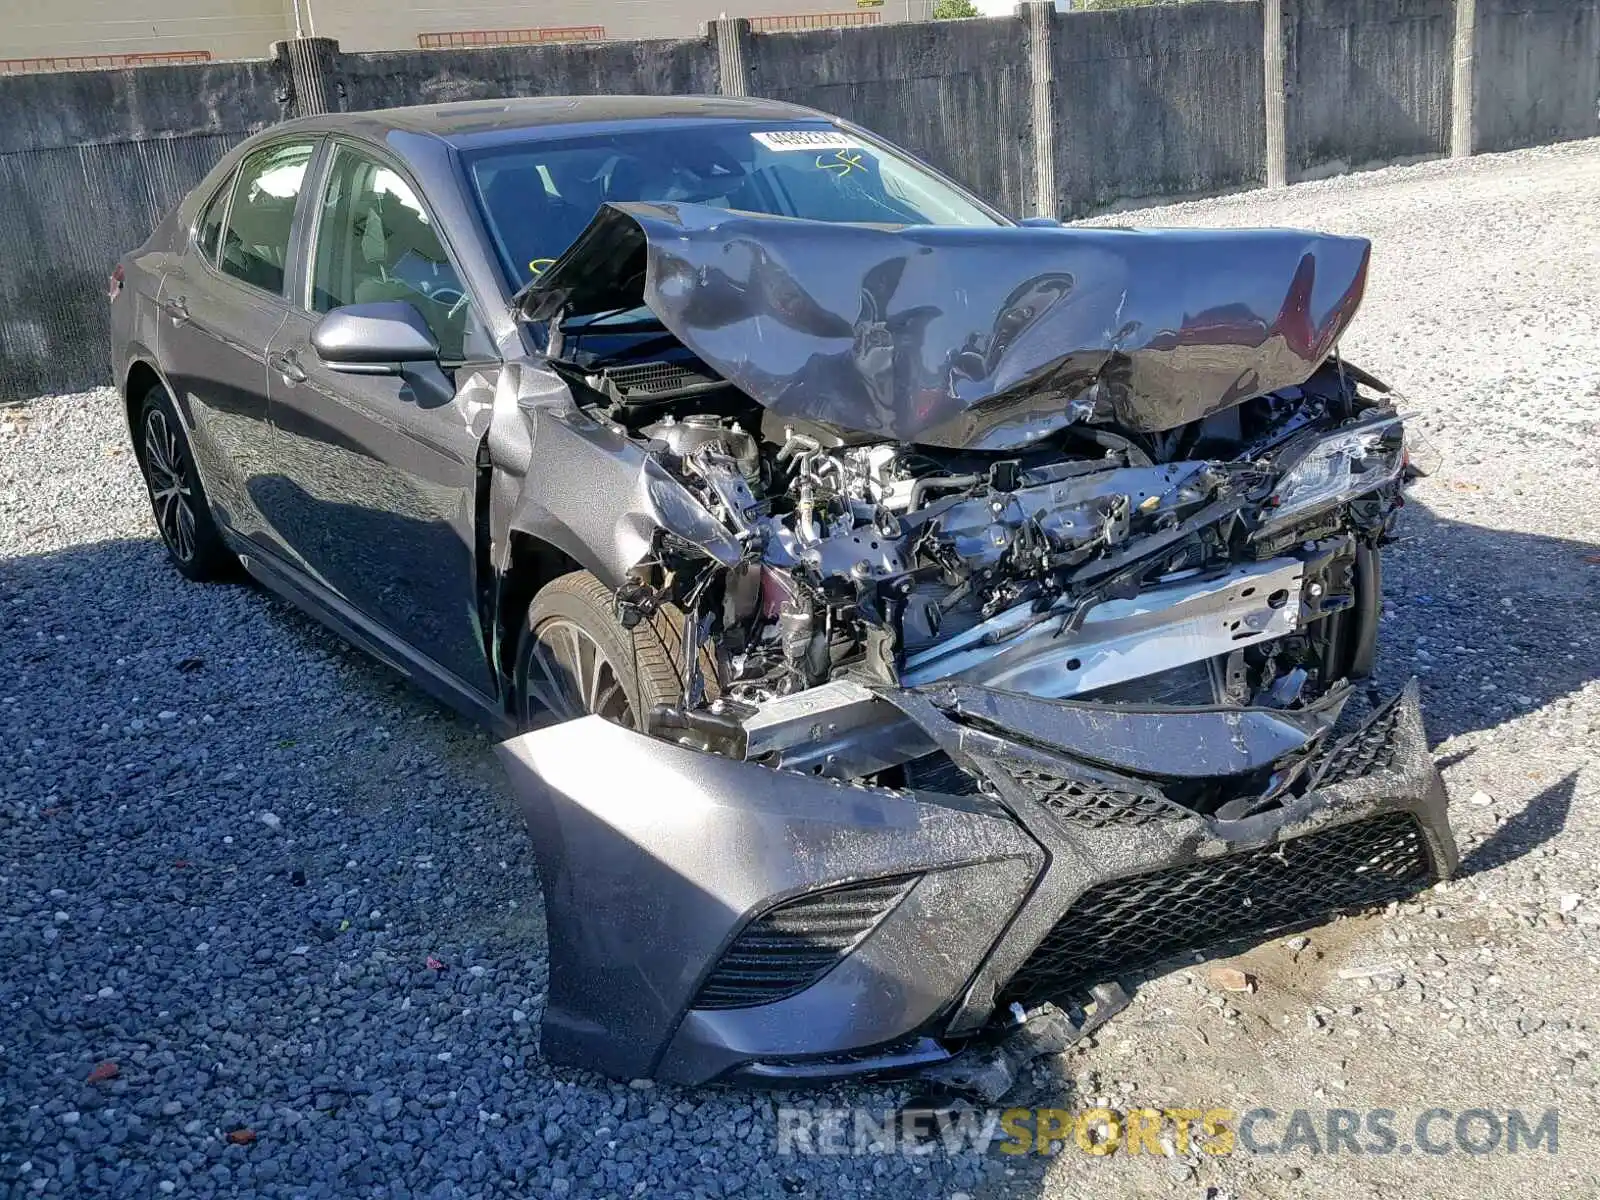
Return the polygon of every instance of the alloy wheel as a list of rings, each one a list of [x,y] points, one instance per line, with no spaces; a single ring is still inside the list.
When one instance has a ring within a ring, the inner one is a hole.
[[[575,622],[557,617],[542,621],[535,631],[527,667],[526,688],[528,696],[550,711],[558,720],[568,720],[592,713],[627,728],[637,728],[632,708],[615,668],[594,638]]]
[[[144,423],[144,462],[150,494],[158,527],[169,549],[180,562],[189,563],[194,559],[196,548],[196,521],[193,497],[189,483],[188,460],[186,448],[179,432],[172,428],[161,408],[151,407],[146,413]]]

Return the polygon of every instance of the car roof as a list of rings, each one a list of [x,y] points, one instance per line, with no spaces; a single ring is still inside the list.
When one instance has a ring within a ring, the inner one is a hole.
[[[395,131],[430,135],[457,146],[515,139],[518,132],[588,126],[636,126],[657,123],[696,123],[709,120],[767,121],[827,119],[826,115],[802,106],[761,99],[712,96],[658,96],[614,95],[523,97],[412,106],[310,117],[290,123],[301,130],[343,131],[382,140]]]

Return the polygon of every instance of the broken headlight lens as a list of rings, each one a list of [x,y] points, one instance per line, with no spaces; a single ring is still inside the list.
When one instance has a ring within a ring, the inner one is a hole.
[[[1315,444],[1280,480],[1262,531],[1270,530],[1356,498],[1396,480],[1405,464],[1405,438],[1402,420],[1397,417],[1338,431]]]

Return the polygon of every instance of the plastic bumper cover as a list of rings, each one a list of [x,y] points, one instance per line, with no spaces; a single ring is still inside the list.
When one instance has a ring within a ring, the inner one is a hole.
[[[1058,703],[995,693],[1020,740],[975,726],[947,693],[900,691],[884,694],[985,789],[967,798],[854,786],[691,751],[588,718],[507,741],[501,752],[531,825],[546,896],[551,980],[542,1041],[547,1057],[627,1078],[649,1076],[690,1084],[721,1078],[780,1083],[904,1070],[939,1061],[1013,999],[1027,1003],[1217,941],[1318,920],[1340,909],[1384,901],[1450,874],[1456,862],[1440,779],[1429,757],[1414,685],[1351,736],[1306,754],[1298,785],[1236,820],[1200,815],[1151,782],[1088,765],[1077,751],[1050,746]],[[1175,761],[1215,762],[1238,722],[1104,708],[1113,744],[1164,744]],[[969,689],[967,709],[983,707],[982,689]]]

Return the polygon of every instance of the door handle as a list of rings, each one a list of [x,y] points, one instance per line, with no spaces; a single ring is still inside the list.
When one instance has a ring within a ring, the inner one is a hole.
[[[306,381],[307,375],[300,365],[296,354],[292,351],[288,351],[271,355],[268,360],[270,364],[287,383],[296,384]]]
[[[190,314],[185,297],[178,296],[162,301],[162,308],[175,324],[182,324],[190,320]]]

